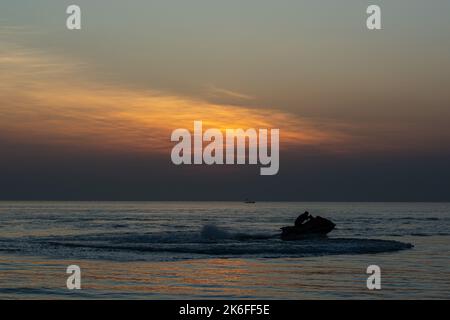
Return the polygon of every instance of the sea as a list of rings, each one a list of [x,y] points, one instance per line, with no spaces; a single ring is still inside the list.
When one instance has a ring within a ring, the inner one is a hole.
[[[0,299],[244,299],[450,299],[450,203],[351,203],[311,202],[258,202],[254,204],[235,202],[0,202]],[[312,215],[331,219],[337,226],[327,237],[283,242],[279,236],[281,227],[293,224],[295,218],[307,209]],[[80,268],[80,289],[70,290],[66,282],[71,275],[66,269],[74,264]],[[372,274],[368,272],[368,266],[379,266],[380,289],[369,288],[367,281]]]

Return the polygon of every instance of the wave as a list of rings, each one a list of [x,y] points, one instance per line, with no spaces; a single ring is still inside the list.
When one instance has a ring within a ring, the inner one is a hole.
[[[396,221],[400,220],[415,221],[437,221],[441,220],[440,218],[436,217],[412,217],[406,216],[408,217],[394,217],[388,218],[385,220]]]

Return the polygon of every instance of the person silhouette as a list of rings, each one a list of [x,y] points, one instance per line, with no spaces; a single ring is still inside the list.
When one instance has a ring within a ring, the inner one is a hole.
[[[311,218],[311,217],[308,211],[305,211],[303,214],[299,215],[295,221],[295,226],[298,227],[302,225],[305,221]]]

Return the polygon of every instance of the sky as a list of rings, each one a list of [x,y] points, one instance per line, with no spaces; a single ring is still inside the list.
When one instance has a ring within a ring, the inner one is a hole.
[[[101,1],[22,0],[0,2],[0,200],[239,200],[250,198],[263,201],[450,201],[450,92],[450,2],[445,0],[428,2],[415,0],[379,1],[348,0],[344,1],[280,0],[217,1],[211,0],[169,1],[165,0]],[[275,177],[259,176],[259,166],[174,166],[170,159],[170,133],[177,128],[193,129],[194,120],[201,120],[207,128],[280,128],[280,171]],[[382,10],[382,31],[369,31],[366,27],[366,9],[369,4],[379,4]],[[66,30],[66,7],[71,4],[80,5],[82,12],[82,31]]]

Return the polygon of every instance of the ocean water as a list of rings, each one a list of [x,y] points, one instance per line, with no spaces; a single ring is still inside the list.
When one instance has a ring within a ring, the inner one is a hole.
[[[228,202],[0,202],[0,299],[292,299],[450,299],[450,203],[263,203],[249,204]],[[331,219],[338,226],[327,238],[287,242],[279,240],[279,228],[293,223],[298,214],[305,211]],[[82,290],[68,290],[66,268],[73,264],[79,265],[82,275]],[[366,284],[368,266],[374,264],[381,268],[381,290],[368,290]]]

